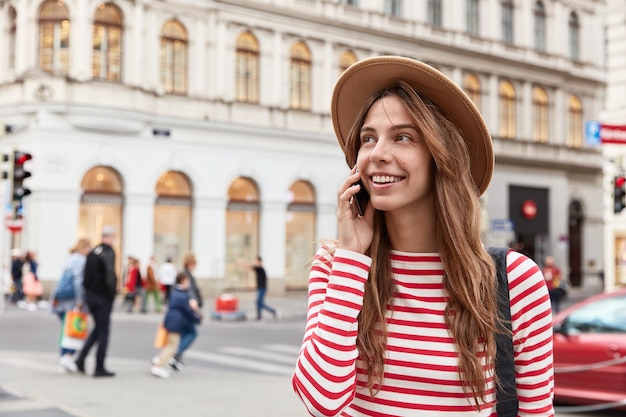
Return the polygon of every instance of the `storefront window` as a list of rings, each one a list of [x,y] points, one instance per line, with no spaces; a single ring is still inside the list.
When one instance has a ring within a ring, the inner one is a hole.
[[[91,169],[84,176],[81,183],[82,193],[79,219],[78,238],[89,238],[94,246],[101,242],[101,234],[103,226],[108,225],[114,226],[118,234],[113,245],[116,255],[116,272],[121,278],[122,234],[123,187],[121,177],[117,171],[108,167],[99,166]]]
[[[626,285],[626,236],[615,236],[615,271],[614,286],[621,286]]]
[[[239,177],[232,182],[228,192],[228,205],[226,217],[227,221],[226,228],[226,280],[233,288],[255,288],[254,275],[248,265],[252,263],[259,253],[259,238],[258,234],[259,226],[259,195],[256,183],[248,178]]]
[[[286,262],[285,274],[287,288],[294,289],[302,289],[307,287],[308,279],[308,269],[315,250],[315,235],[316,217],[315,196],[313,188],[308,182],[298,181],[291,186],[288,196],[288,204],[286,224],[286,252],[285,256]]]
[[[154,255],[158,264],[163,262],[170,256],[177,268],[182,269],[182,262],[185,255],[190,252],[191,242],[192,198],[192,187],[187,176],[179,172],[170,171],[162,174],[157,182],[155,189],[157,197],[154,208]]]

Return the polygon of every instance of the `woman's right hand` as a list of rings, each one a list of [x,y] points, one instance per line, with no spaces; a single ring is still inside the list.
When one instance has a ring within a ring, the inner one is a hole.
[[[370,247],[373,236],[373,221],[375,209],[372,206],[372,204],[368,204],[363,216],[359,216],[355,205],[352,200],[363,185],[353,185],[359,181],[360,175],[354,167],[350,175],[342,184],[338,192],[338,207],[337,211],[338,229],[338,248],[364,253]]]

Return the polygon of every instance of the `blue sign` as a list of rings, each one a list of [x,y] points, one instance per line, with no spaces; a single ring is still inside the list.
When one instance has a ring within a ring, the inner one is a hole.
[[[600,130],[601,132],[601,123],[597,121],[585,121],[585,141],[587,145],[594,146],[599,146],[601,143]]]
[[[491,222],[491,227],[492,231],[505,232],[510,232],[514,230],[514,226],[512,221],[509,219],[492,219]]]

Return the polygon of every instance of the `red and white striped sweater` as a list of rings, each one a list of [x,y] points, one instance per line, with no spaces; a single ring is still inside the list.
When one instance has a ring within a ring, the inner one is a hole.
[[[394,251],[391,256],[394,277],[398,292],[387,315],[388,336],[383,387],[373,399],[365,386],[366,374],[356,348],[357,316],[362,306],[364,289],[372,259],[356,252],[337,249],[332,256],[324,247],[316,255],[310,271],[308,319],[303,342],[292,381],[294,388],[312,415],[317,416],[463,416],[496,416],[494,382],[489,378],[488,403],[479,413],[464,395],[459,379],[457,351],[444,320],[446,297],[442,287],[443,268],[439,254],[413,254]],[[510,294],[519,416],[553,416],[552,396],[553,388],[551,307],[545,283],[537,264],[520,253],[509,251],[507,258],[507,270]]]

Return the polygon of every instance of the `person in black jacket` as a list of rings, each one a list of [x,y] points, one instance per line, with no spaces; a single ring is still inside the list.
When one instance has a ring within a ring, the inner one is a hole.
[[[115,253],[112,245],[116,235],[115,230],[112,226],[104,226],[102,232],[102,240],[101,244],[92,249],[87,256],[84,271],[83,286],[85,290],[85,301],[94,320],[95,325],[88,337],[83,348],[75,362],[78,372],[85,373],[85,359],[94,344],[98,344],[94,377],[111,377],[116,374],[106,369],[104,365],[108,344],[110,325],[110,318],[117,289],[117,277],[115,271]]]

